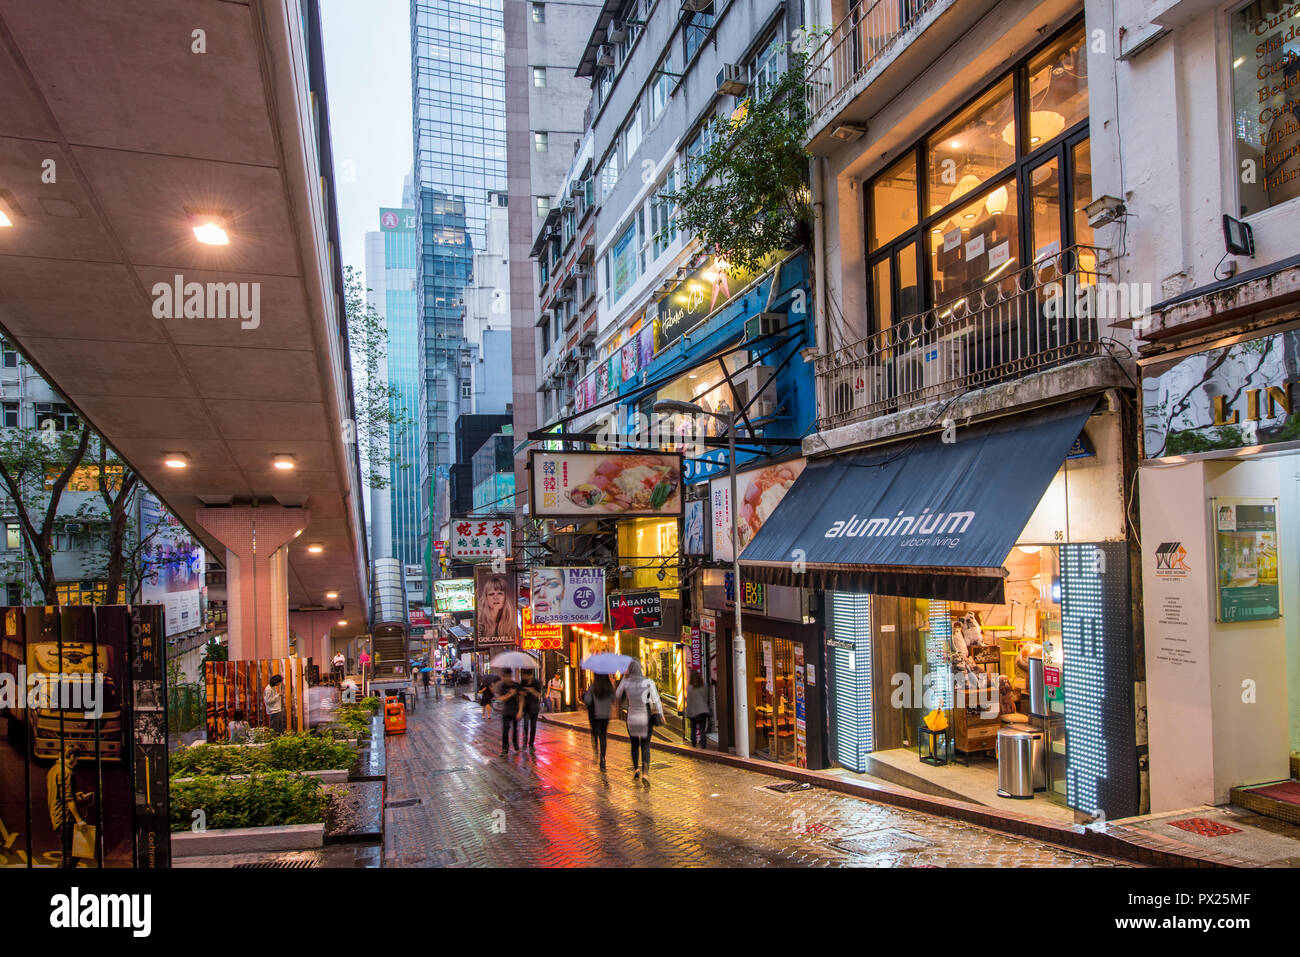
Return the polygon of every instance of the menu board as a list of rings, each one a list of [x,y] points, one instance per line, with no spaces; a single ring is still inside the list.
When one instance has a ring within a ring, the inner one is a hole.
[[[1212,498],[1216,545],[1217,569],[1217,621],[1222,622],[1269,620],[1281,617],[1276,499]]]

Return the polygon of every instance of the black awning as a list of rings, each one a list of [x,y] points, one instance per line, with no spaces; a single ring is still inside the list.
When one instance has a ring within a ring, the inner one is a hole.
[[[956,424],[948,443],[940,433],[912,442],[810,462],[739,559],[754,580],[791,586],[986,603],[1003,603],[1004,561],[1096,405],[1094,397],[966,427]]]

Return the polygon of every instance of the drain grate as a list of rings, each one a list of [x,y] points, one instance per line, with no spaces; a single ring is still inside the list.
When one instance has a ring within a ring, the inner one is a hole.
[[[832,842],[833,847],[847,853],[866,855],[875,855],[886,852],[916,851],[932,846],[932,842],[913,833],[894,828],[885,828],[878,830],[845,837]]]
[[[505,792],[502,796],[505,801],[512,803],[520,801],[538,799],[570,793],[564,789],[548,786],[536,786]]]
[[[387,802],[385,805],[386,808],[402,808],[423,805],[423,798],[411,798]]]
[[[282,860],[261,861],[236,864],[232,866],[237,869],[291,869],[318,868],[320,863],[311,859],[288,859]]]
[[[1217,837],[1241,832],[1241,829],[1204,818],[1191,818],[1168,823],[1172,826],[1179,828],[1185,831],[1207,837]]]
[[[807,782],[786,782],[784,783],[764,786],[764,789],[780,793],[791,793],[812,790],[814,786]]]

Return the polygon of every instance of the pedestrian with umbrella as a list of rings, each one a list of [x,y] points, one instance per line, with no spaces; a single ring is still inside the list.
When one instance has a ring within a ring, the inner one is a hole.
[[[537,662],[529,656],[520,652],[505,652],[492,659],[491,666],[501,670],[502,678],[494,690],[495,701],[500,704],[502,716],[502,745],[501,756],[507,756],[512,743],[516,752],[520,750],[519,743],[519,720],[522,715],[526,693],[513,678],[513,668],[533,669],[537,667]]]
[[[526,747],[531,752],[535,751],[535,741],[537,724],[543,700],[543,688],[532,669],[523,669],[519,688],[521,703],[520,719],[522,723]]]
[[[645,677],[640,662],[633,659],[627,667],[627,673],[616,691],[615,702],[625,701],[627,709],[625,720],[631,744],[634,778],[649,786],[648,773],[650,761],[650,740],[652,728],[663,723],[664,719],[661,700],[654,682]]]
[[[609,675],[597,674],[586,691],[583,700],[588,712],[592,740],[593,752],[599,758],[599,767],[602,774],[606,769],[607,733],[613,704],[615,691]]]

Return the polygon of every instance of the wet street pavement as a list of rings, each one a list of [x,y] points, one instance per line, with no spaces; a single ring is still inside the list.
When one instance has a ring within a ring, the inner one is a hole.
[[[1028,867],[1112,867],[1115,862],[933,816],[872,803],[819,788],[792,791],[772,790],[799,785],[755,772],[655,751],[647,786],[633,780],[629,744],[610,739],[606,774],[600,774],[586,733],[539,723],[535,751],[500,757],[500,718],[461,698],[446,696],[421,700],[408,718],[408,733],[388,738],[388,786],[384,864],[388,867],[458,866],[777,867],[820,866],[898,867],[953,866]]]

